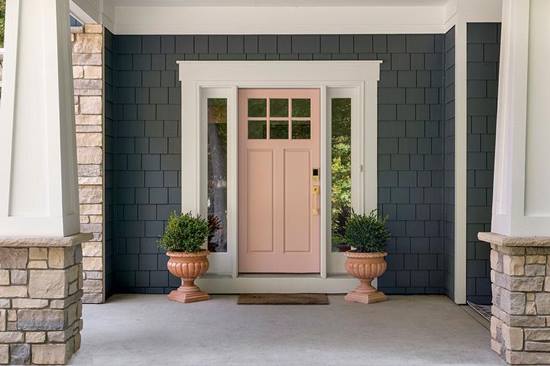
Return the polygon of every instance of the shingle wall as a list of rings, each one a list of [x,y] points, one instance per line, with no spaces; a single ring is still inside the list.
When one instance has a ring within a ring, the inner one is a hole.
[[[169,276],[165,266],[166,258],[157,247],[157,241],[169,212],[180,208],[180,165],[180,86],[177,80],[177,60],[205,59],[212,60],[378,59],[383,60],[379,90],[379,202],[381,211],[390,216],[390,226],[393,236],[388,245],[388,271],[379,281],[380,287],[388,293],[446,293],[448,273],[444,237],[445,170],[444,111],[444,71],[445,35],[299,35],[229,36],[216,35],[212,36],[112,36],[114,100],[111,119],[106,119],[108,166],[107,173],[112,227],[113,277],[117,292],[163,293],[179,281]]]
[[[491,289],[489,256],[490,248],[487,243],[482,243],[477,240],[477,232],[490,232],[491,224],[493,174],[495,143],[499,61],[500,49],[500,23],[470,23],[467,28],[468,60],[467,68],[468,92],[468,141],[467,218],[467,298],[472,302],[491,304]]]

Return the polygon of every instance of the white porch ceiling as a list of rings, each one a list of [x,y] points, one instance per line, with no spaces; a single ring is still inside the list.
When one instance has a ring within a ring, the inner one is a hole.
[[[115,34],[350,34],[367,33],[371,34],[444,33],[458,20],[473,22],[500,21],[502,0],[71,0],[72,8],[82,9],[81,13],[104,25]]]
[[[395,7],[404,6],[408,7],[415,6],[426,7],[446,5],[450,0],[104,0],[116,7],[121,6],[125,7],[138,6],[219,6],[227,7],[230,6],[259,6],[274,7],[278,6],[287,7],[328,7],[332,6],[336,7],[347,6],[353,7],[362,6],[371,6],[376,7],[380,6],[387,7]]]

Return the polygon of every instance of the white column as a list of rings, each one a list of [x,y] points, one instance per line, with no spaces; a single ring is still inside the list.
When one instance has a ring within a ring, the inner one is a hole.
[[[492,226],[492,232],[510,236],[539,236],[550,235],[550,74],[547,64],[550,59],[550,43],[547,38],[550,33],[550,0],[503,0],[503,13],[498,108]]]
[[[79,213],[77,188],[72,75],[69,26],[69,0],[7,0],[4,69],[4,76],[0,113],[0,235],[7,236],[68,236],[79,232]]]

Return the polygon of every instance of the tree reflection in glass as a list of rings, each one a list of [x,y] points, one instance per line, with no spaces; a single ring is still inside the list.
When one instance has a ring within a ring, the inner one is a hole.
[[[208,103],[208,204],[209,226],[215,230],[209,237],[208,244],[209,251],[214,252],[227,252],[227,234],[226,230],[227,218],[227,100],[210,98]]]

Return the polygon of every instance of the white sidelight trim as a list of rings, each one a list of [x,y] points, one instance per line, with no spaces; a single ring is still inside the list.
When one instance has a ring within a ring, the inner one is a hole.
[[[237,216],[237,174],[238,170],[237,139],[237,94],[239,88],[318,88],[321,92],[321,183],[321,270],[318,276],[303,277],[302,285],[310,281],[313,289],[320,280],[331,280],[335,287],[332,292],[344,292],[349,290],[350,279],[337,274],[345,273],[343,266],[344,258],[342,253],[332,253],[330,249],[330,181],[330,97],[352,97],[352,121],[353,141],[352,162],[353,206],[358,211],[372,210],[377,207],[377,86],[381,61],[179,61],[179,69],[182,91],[182,211],[206,214],[207,202],[207,98],[226,98],[228,102],[228,249],[227,253],[211,253],[210,258],[212,275],[204,280],[209,289],[235,288],[244,291],[249,280],[238,274]],[[239,281],[228,287],[218,287],[230,280]],[[289,281],[288,290],[299,289]],[[266,281],[278,281],[275,274]]]
[[[29,0],[8,0],[6,12],[6,53],[4,58],[3,83],[0,113],[0,231],[3,235],[48,236],[68,236],[79,232],[79,211],[77,185],[73,89],[69,26],[69,3],[64,1],[44,0],[38,2]]]
[[[544,0],[503,0],[503,16],[496,145],[493,203],[492,232],[510,236],[546,236],[550,234],[550,193],[548,159],[550,152],[550,126],[548,122],[550,93],[548,89],[550,78],[546,65],[550,52],[547,36],[549,31],[550,3]]]
[[[455,27],[455,141],[454,146],[455,150],[454,213],[454,289],[454,302],[458,304],[466,304],[467,248],[467,242],[466,238],[467,228],[467,137],[468,133],[467,128],[467,23],[464,21],[459,21]]]

